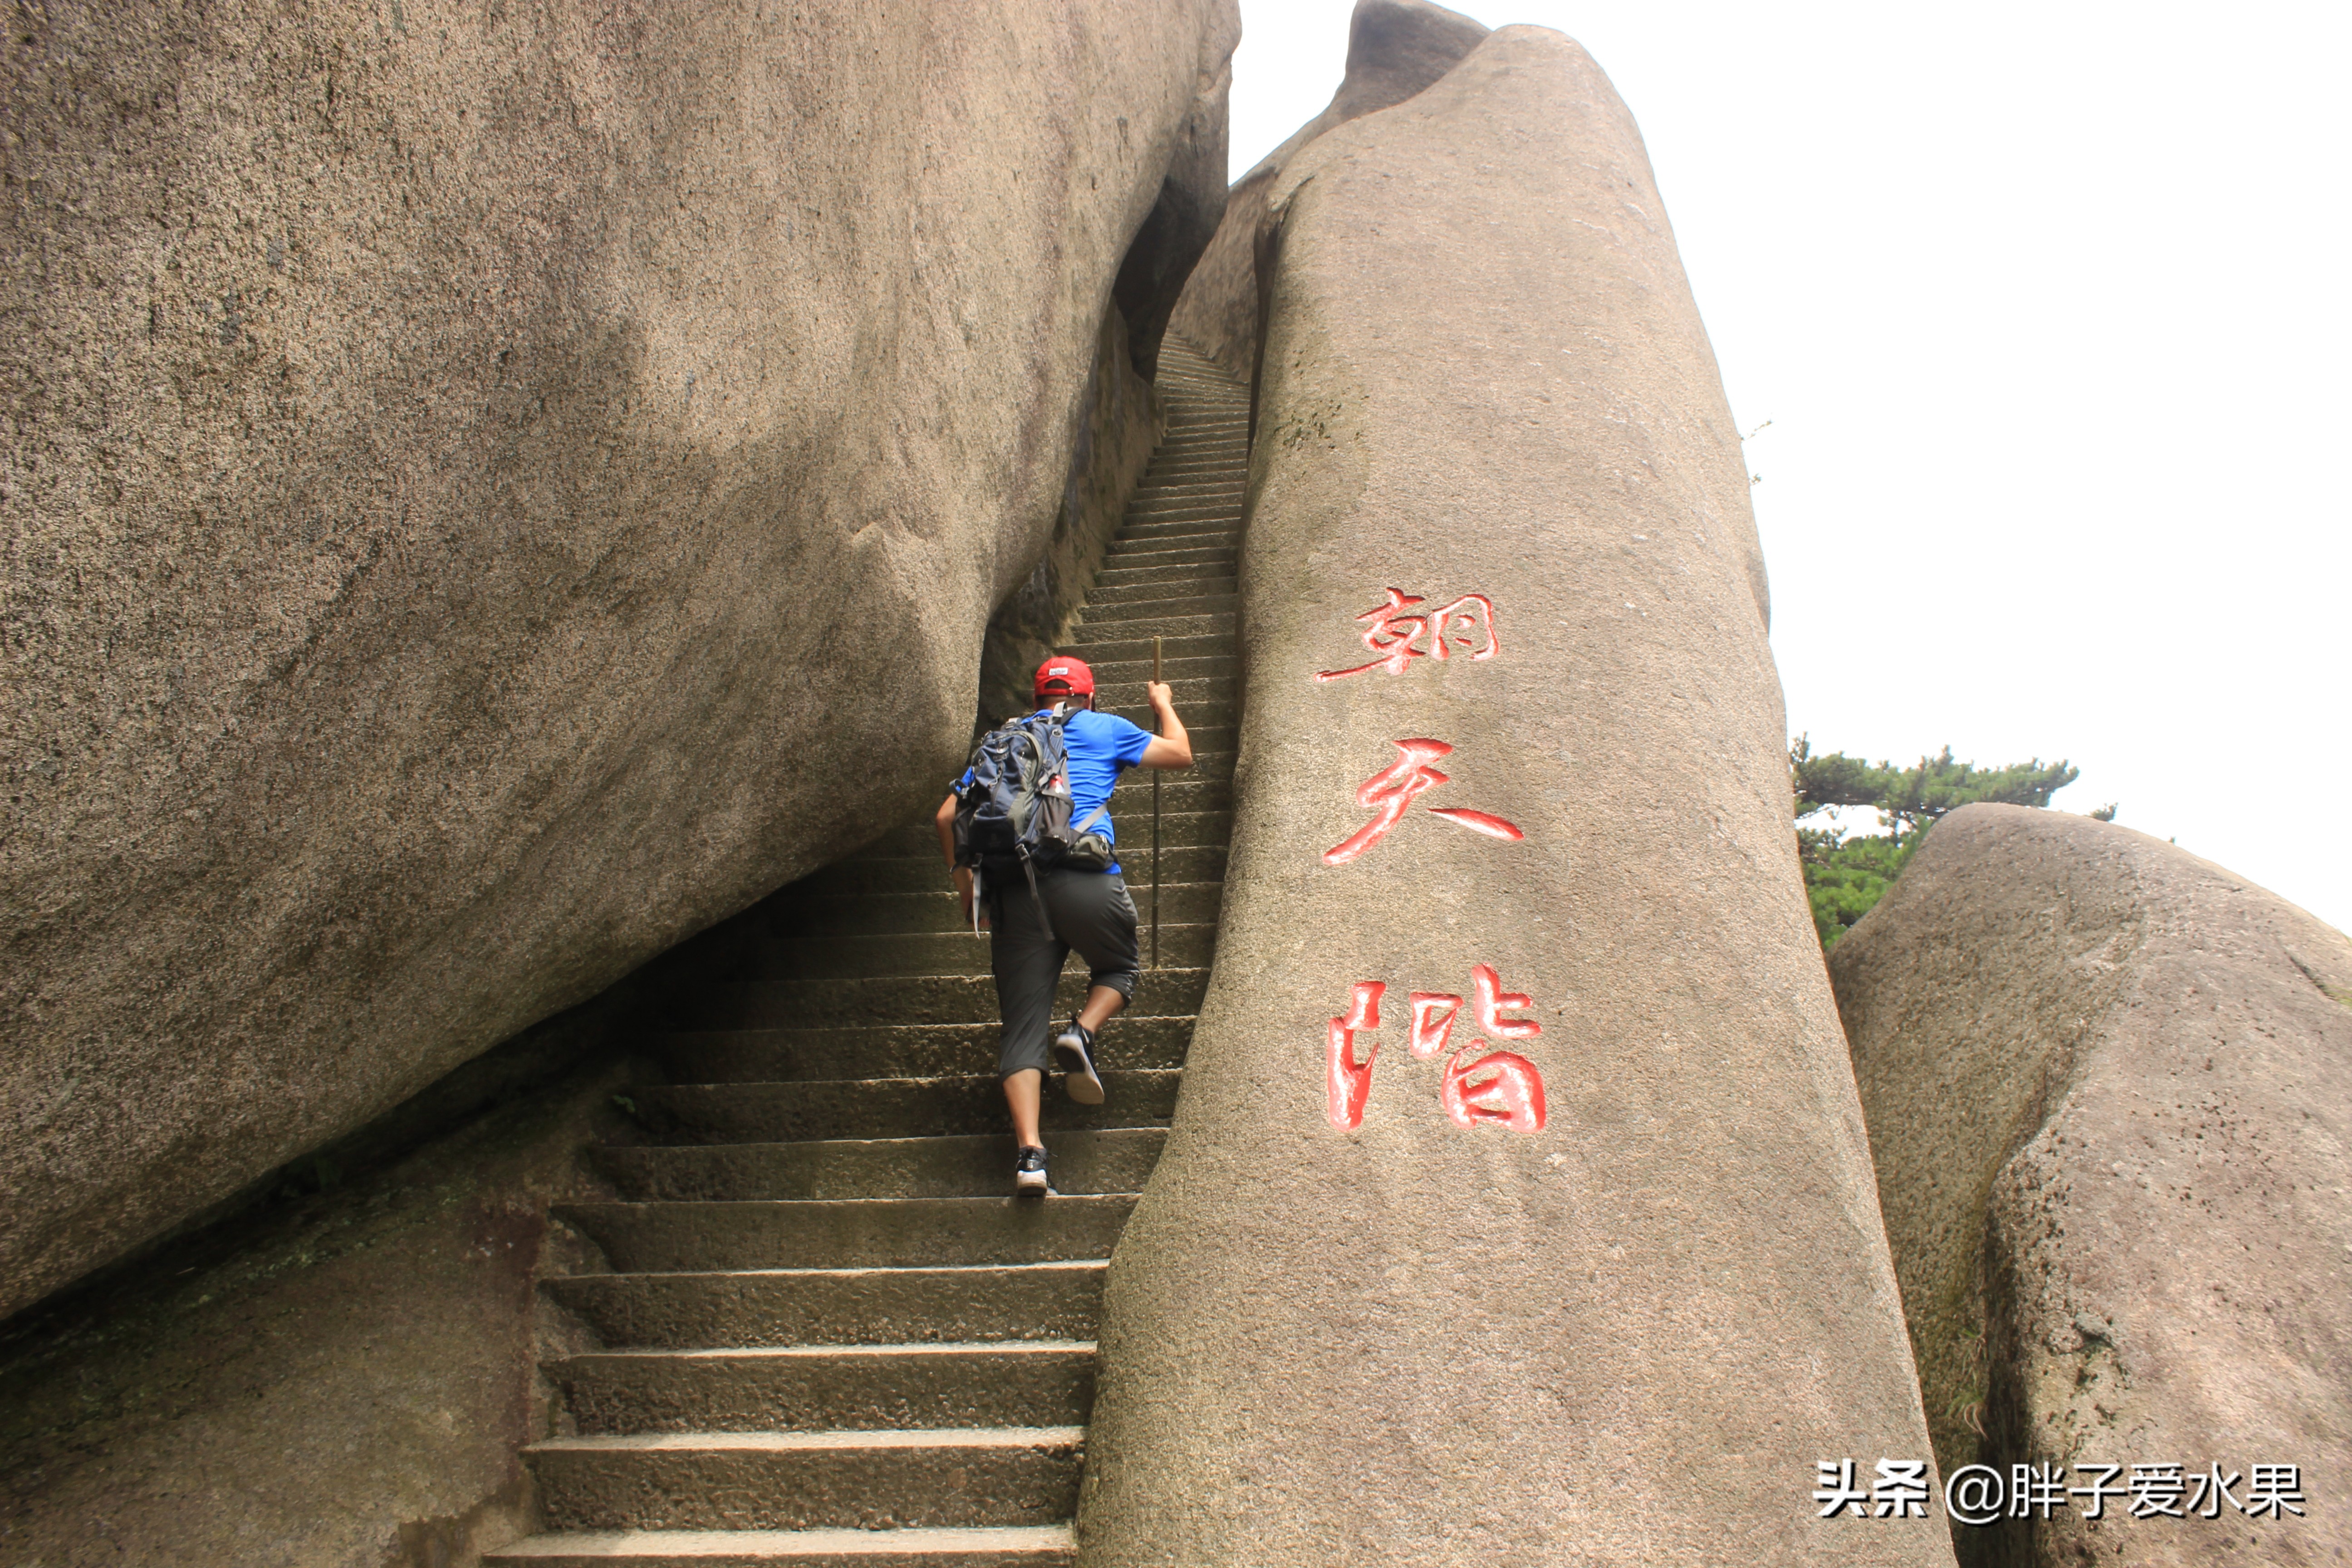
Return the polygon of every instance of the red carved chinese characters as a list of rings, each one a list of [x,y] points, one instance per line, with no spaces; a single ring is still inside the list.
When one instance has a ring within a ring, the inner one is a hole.
[[[1336,866],[1353,860],[1394,827],[1417,796],[1449,781],[1449,776],[1428,764],[1454,751],[1449,743],[1425,738],[1413,738],[1393,742],[1401,755],[1395,763],[1360,786],[1356,795],[1360,805],[1375,810],[1376,816],[1343,842],[1322,853],[1324,863]],[[1430,814],[1500,840],[1517,841],[1525,837],[1519,828],[1501,817],[1475,810],[1431,807]]]
[[[1360,1066],[1354,1058],[1355,1032],[1377,1029],[1380,1025],[1379,1003],[1386,986],[1381,982],[1367,982],[1355,984],[1349,1012],[1329,1021],[1328,1049],[1328,1116],[1336,1128],[1351,1131],[1360,1126],[1370,1087],[1372,1068],[1378,1053],[1377,1042],[1370,1044],[1366,1058]]]
[[[1368,626],[1360,639],[1377,657],[1370,662],[1349,668],[1317,672],[1316,681],[1325,682],[1378,668],[1393,675],[1402,675],[1413,659],[1426,658],[1442,661],[1461,653],[1475,661],[1493,658],[1499,650],[1491,600],[1482,595],[1465,595],[1430,613],[1410,614],[1426,600],[1390,586],[1384,592],[1388,602],[1355,617]]]
[[[1542,1032],[1540,1024],[1533,1020],[1501,1018],[1500,1009],[1524,1010],[1533,1005],[1529,995],[1501,992],[1499,974],[1491,965],[1475,965],[1473,973],[1475,1001],[1473,1012],[1480,1029],[1499,1038],[1517,1039],[1531,1037]]]
[[[1526,1056],[1495,1049],[1486,1038],[1476,1038],[1453,1055],[1443,1069],[1438,1097],[1448,1117],[1465,1129],[1492,1124],[1520,1134],[1540,1131],[1548,1115],[1540,1070]],[[1380,1028],[1379,1001],[1387,988],[1384,982],[1356,983],[1349,1013],[1328,1021],[1328,1116],[1335,1127],[1350,1132],[1362,1126],[1378,1044],[1367,1041],[1364,1061],[1355,1060],[1356,1035]],[[1490,964],[1474,966],[1473,1016],[1480,1030],[1504,1039],[1529,1039],[1542,1031],[1535,1019],[1503,1016],[1504,1013],[1533,1007],[1529,995],[1502,991],[1499,974]],[[1411,992],[1409,1047],[1414,1058],[1426,1059],[1445,1054],[1464,1000],[1456,994]]]
[[[1412,1023],[1410,1051],[1416,1058],[1426,1059],[1444,1052],[1463,999],[1457,995],[1415,992],[1411,994]]]
[[[1497,1051],[1471,1060],[1472,1052],[1465,1050],[1446,1067],[1441,1085],[1441,1100],[1450,1118],[1465,1129],[1485,1124],[1500,1125],[1515,1132],[1531,1133],[1543,1129],[1547,1116],[1541,1076],[1532,1062],[1515,1053]]]

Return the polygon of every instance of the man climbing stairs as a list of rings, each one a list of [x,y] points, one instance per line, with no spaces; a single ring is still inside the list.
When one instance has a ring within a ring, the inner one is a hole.
[[[598,1151],[599,1163],[629,1201],[574,1204],[557,1212],[610,1267],[545,1280],[545,1294],[601,1343],[542,1368],[561,1399],[555,1435],[527,1451],[546,1530],[489,1559],[513,1564],[855,1564],[1026,1568],[1067,1563],[1095,1369],[1095,1328],[1106,1261],[1162,1144],[1213,944],[1230,818],[1235,739],[1234,574],[1247,450],[1247,390],[1171,339],[1157,380],[1170,420],[1067,650],[1095,668],[1100,706],[1146,725],[1154,637],[1195,748],[1196,766],[1162,783],[1157,969],[1152,955],[1150,778],[1130,773],[1112,801],[1148,964],[1131,1006],[1107,1027],[1098,1054],[1107,1102],[1080,1107],[1048,1084],[1045,1121],[1056,1197],[1009,1196],[1013,1148],[996,1078],[997,1021],[987,942],[961,928],[929,816],[729,922],[687,1028],[666,1039],[667,1082],[629,1091],[653,1142]],[[1059,1007],[1074,1012],[1086,972],[1064,974]]]

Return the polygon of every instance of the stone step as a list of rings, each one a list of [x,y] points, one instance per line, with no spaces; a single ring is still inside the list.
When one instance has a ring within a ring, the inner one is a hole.
[[[593,1151],[594,1163],[631,1202],[780,1201],[1002,1196],[1008,1193],[1017,1146],[1009,1132],[985,1134],[690,1146],[608,1146]],[[1139,1192],[1160,1155],[1167,1133],[1158,1127],[1055,1131],[1049,1147],[1052,1177],[1056,1192],[1073,1196]],[[1115,1023],[1105,1037],[1129,1047],[1133,1036]]]
[[[1116,618],[1093,623],[1082,622],[1058,651],[1093,664],[1097,650],[1141,643],[1148,658],[1150,638],[1212,637],[1230,647],[1236,630],[1236,616],[1231,608],[1219,614],[1170,614],[1144,618],[1125,619]]]
[[[1169,505],[1204,505],[1213,503],[1239,506],[1244,500],[1246,486],[1238,474],[1232,476],[1188,476],[1147,483],[1131,492],[1129,505],[1130,517],[1137,509],[1148,510]]]
[[[1104,571],[1114,572],[1234,563],[1238,558],[1238,546],[1231,543],[1167,548],[1151,542],[1141,542],[1130,546],[1113,545],[1106,555]]]
[[[1118,588],[1146,583],[1170,583],[1226,579],[1237,580],[1235,566],[1236,551],[1225,550],[1215,552],[1222,559],[1194,562],[1175,562],[1134,566],[1108,564],[1097,573],[1097,588]]]
[[[1242,521],[1238,513],[1228,513],[1221,517],[1139,521],[1122,537],[1123,548],[1155,552],[1183,548],[1238,548],[1242,536]]]
[[[553,1205],[552,1215],[590,1237],[619,1272],[708,1272],[765,1268],[876,1268],[1012,1264],[1108,1258],[1135,1199],[1126,1194],[856,1201],[664,1203],[592,1202]]]
[[[991,1062],[989,1072],[920,1079],[824,1079],[759,1083],[644,1085],[627,1090],[637,1118],[654,1137],[665,1143],[730,1144],[948,1135],[988,1135],[1003,1131],[1007,1119],[1003,1089]],[[1102,1105],[1082,1105],[1065,1097],[1057,1079],[1048,1084],[1044,1113],[1046,1129],[1134,1128],[1164,1125],[1172,1113],[1181,1072],[1171,1069],[1097,1067],[1107,1097]]]
[[[950,932],[963,929],[961,902],[935,858],[933,887],[921,891],[808,894],[746,925],[775,937],[860,936],[917,932]],[[1159,904],[1163,921],[1214,921],[1223,898],[1223,883],[1162,883]],[[1148,879],[1150,836],[1148,809],[1139,842],[1133,833],[1123,853],[1140,858]],[[1130,880],[1130,894],[1141,910],[1148,901],[1146,889]]]
[[[670,1081],[681,1083],[770,1082],[888,1077],[932,1078],[994,1071],[1002,1029],[992,1019],[979,1023],[922,1024],[853,1028],[671,1032],[654,1042]],[[1168,1068],[1181,1067],[1194,1022],[1189,1016],[1156,1016],[1122,1011],[1105,1031],[1106,1047],[1122,1067]]]
[[[607,1348],[733,1346],[1091,1340],[1098,1320],[1105,1260],[1075,1259],[1013,1265],[897,1268],[866,1268],[647,1274],[590,1274],[546,1278],[541,1288],[558,1305],[580,1318]]]
[[[1129,499],[1131,507],[1138,499],[1152,498],[1173,489],[1217,490],[1238,494],[1245,486],[1247,470],[1246,447],[1236,441],[1220,445],[1202,444],[1192,447],[1166,452],[1140,479]]]
[[[1075,1540],[1068,1524],[1045,1526],[941,1530],[689,1531],[572,1531],[534,1536],[485,1555],[485,1563],[526,1565],[530,1568],[1072,1568],[1076,1562]]]
[[[1185,725],[1189,739],[1197,730],[1231,729],[1238,723],[1239,703],[1229,687],[1221,695],[1196,694],[1189,700],[1180,696],[1176,702],[1177,718]],[[1156,715],[1148,705],[1148,699],[1139,688],[1124,685],[1105,688],[1098,693],[1097,709],[1150,729]],[[1195,741],[1196,767],[1200,765],[1199,742]],[[1181,776],[1178,770],[1168,776]]]
[[[999,1017],[992,978],[987,975],[944,974],[909,977],[775,980],[717,983],[673,1000],[671,1026],[687,1029],[827,1028],[905,1024],[945,1024],[994,1021]],[[1141,1014],[1170,1015],[1197,1013],[1208,970],[1171,966],[1143,971],[1130,1006]],[[1087,985],[1084,968],[1066,969],[1056,990],[1055,1014],[1059,1018],[1082,1006]]]
[[[1238,505],[1171,505],[1129,517],[1118,530],[1121,545],[1157,545],[1164,549],[1174,543],[1242,545],[1242,508]]]
[[[1237,594],[1237,577],[1231,573],[1201,571],[1185,577],[1104,585],[1098,584],[1088,601],[1090,609],[1097,610],[1111,605],[1150,604],[1164,605],[1168,601],[1210,597],[1228,600]]]
[[[824,976],[841,979],[991,974],[992,948],[985,929],[891,932],[884,934],[772,938],[745,942],[729,963],[726,978],[740,981]],[[1216,933],[1213,921],[1178,922],[1162,916],[1160,936],[1162,963],[1192,966],[1209,963]],[[1008,882],[1003,890],[1006,898],[1031,896],[1024,882]]]
[[[1229,655],[1174,658],[1163,657],[1161,663],[1163,679],[1221,679],[1232,689],[1238,689],[1240,672],[1238,658]],[[1151,677],[1152,662],[1148,658],[1108,660],[1090,665],[1099,688],[1125,685],[1140,689],[1140,684]]]
[[[1118,628],[1117,635],[1090,638],[1086,644],[1082,653],[1076,643],[1066,645],[1059,650],[1086,659],[1089,664],[1123,659],[1150,659],[1153,652],[1152,638],[1155,634],[1164,638],[1161,652],[1164,658],[1231,654],[1234,644],[1229,623],[1221,629],[1213,627],[1184,632],[1138,633],[1130,626]]]
[[[1213,616],[1231,626],[1234,612],[1240,608],[1240,600],[1229,592],[1213,595],[1197,595],[1182,599],[1153,599],[1146,605],[1088,605],[1079,626],[1099,638],[1113,633],[1129,636],[1123,621],[1173,621],[1192,615],[1202,619]]]
[[[1247,447],[1240,441],[1217,444],[1204,444],[1170,453],[1147,472],[1147,479],[1159,480],[1185,477],[1223,476],[1246,473],[1248,463]]]
[[[1150,503],[1135,503],[1129,508],[1118,537],[1122,540],[1150,539],[1168,532],[1173,524],[1193,522],[1211,524],[1227,531],[1240,528],[1244,506],[1240,497],[1210,499],[1179,497]]]
[[[526,1448],[545,1523],[557,1530],[670,1529],[867,1530],[1053,1524],[1074,1515],[1082,1453],[1083,1429],[1064,1427],[933,1430],[925,1432],[708,1433],[562,1437]]]
[[[1087,1341],[602,1352],[542,1363],[542,1371],[561,1391],[577,1435],[763,1431],[909,1430],[929,1428],[1076,1426],[1087,1420],[1094,1394],[1095,1346]]]

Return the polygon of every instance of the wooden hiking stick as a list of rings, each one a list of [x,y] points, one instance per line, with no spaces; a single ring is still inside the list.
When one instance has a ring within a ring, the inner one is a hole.
[[[1160,768],[1152,771],[1153,793],[1152,821],[1152,873],[1151,967],[1156,971],[1160,965],[1160,820],[1161,780]],[[1153,639],[1153,683],[1159,683],[1161,679],[1162,637],[1155,636]],[[1154,733],[1160,733],[1162,727],[1156,710],[1154,716]]]

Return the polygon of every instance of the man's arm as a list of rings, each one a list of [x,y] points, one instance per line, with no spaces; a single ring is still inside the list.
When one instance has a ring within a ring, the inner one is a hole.
[[[955,852],[953,823],[959,803],[957,795],[951,791],[935,815],[935,822],[945,859],[951,869],[955,868]]]
[[[944,856],[950,868],[952,880],[961,900],[962,921],[969,926],[972,919],[973,881],[971,868],[956,865],[953,825],[959,803],[957,795],[951,791],[934,817]],[[982,924],[987,923],[983,915]]]
[[[1159,722],[1160,733],[1151,740],[1139,760],[1139,765],[1159,770],[1180,770],[1192,766],[1193,757],[1187,731],[1172,708],[1172,689],[1167,683],[1149,682],[1147,686],[1150,700]]]

